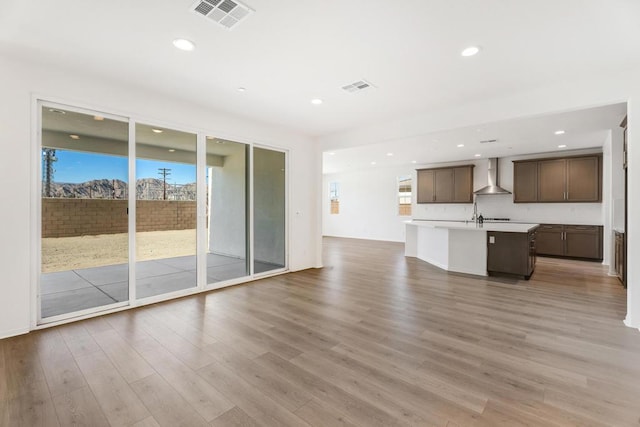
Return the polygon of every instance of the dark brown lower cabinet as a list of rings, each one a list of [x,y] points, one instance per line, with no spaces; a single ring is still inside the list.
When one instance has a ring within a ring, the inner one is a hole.
[[[535,269],[536,253],[536,228],[527,233],[521,232],[487,232],[487,270],[489,274],[501,273],[522,276],[528,280]]]
[[[537,247],[537,253],[541,255],[564,256],[565,252],[564,243],[563,225],[559,225],[541,224],[538,228],[537,239],[536,243]]]
[[[603,238],[603,230],[602,226],[590,225],[573,225],[543,224],[538,228],[537,239],[537,254],[540,255],[597,260],[602,260],[603,256],[602,242]]]

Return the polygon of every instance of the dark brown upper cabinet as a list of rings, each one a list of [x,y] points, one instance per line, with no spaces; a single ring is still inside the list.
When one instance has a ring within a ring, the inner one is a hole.
[[[514,202],[537,202],[538,198],[538,161],[523,161],[514,163]]]
[[[590,156],[588,157],[579,157],[566,159],[566,166],[567,170],[566,179],[566,200],[573,202],[601,202],[601,176],[602,166],[601,168],[602,157],[598,156]]]
[[[417,203],[430,203],[434,202],[435,198],[435,170],[418,170],[417,178]]]
[[[469,203],[473,202],[473,166],[468,167],[456,168],[452,169],[454,174],[453,203]]]
[[[566,161],[563,159],[557,159],[555,160],[545,160],[538,163],[539,176],[538,183],[538,202],[557,202],[566,200]]]
[[[601,202],[602,186],[602,155],[591,155],[559,158],[539,159],[533,159],[514,162],[514,203],[528,203],[535,202],[544,203],[567,202]]]
[[[474,165],[465,165],[453,167],[425,169],[421,169],[417,170],[418,180],[417,199],[417,203],[473,203],[473,169]]]

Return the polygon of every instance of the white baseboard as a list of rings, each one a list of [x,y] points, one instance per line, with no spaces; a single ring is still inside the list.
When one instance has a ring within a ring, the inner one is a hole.
[[[27,328],[19,328],[21,329],[17,329],[5,331],[0,332],[0,339],[8,338],[11,337],[24,334],[29,333],[30,330]]]
[[[627,319],[629,318],[625,318],[623,321],[624,325],[631,328],[636,328],[636,326],[631,324],[631,322]],[[640,328],[637,328],[639,330],[640,332]]]

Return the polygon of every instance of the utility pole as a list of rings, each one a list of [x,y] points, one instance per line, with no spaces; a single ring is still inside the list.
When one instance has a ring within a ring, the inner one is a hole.
[[[53,181],[54,172],[53,163],[57,161],[57,157],[55,156],[56,150],[51,148],[43,148],[44,163],[43,168],[44,193],[45,197],[52,197],[51,190],[51,185]]]
[[[172,174],[170,173],[171,169],[169,168],[158,168],[159,172],[159,175],[162,175],[163,179],[163,200],[166,200],[166,184],[167,176]]]

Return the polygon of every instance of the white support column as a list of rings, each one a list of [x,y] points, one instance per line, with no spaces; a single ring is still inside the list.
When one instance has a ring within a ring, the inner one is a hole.
[[[628,203],[627,208],[628,226],[625,231],[627,242],[627,315],[624,323],[628,326],[640,329],[640,266],[638,262],[640,258],[640,84],[632,90],[628,103],[627,157],[628,161]]]

